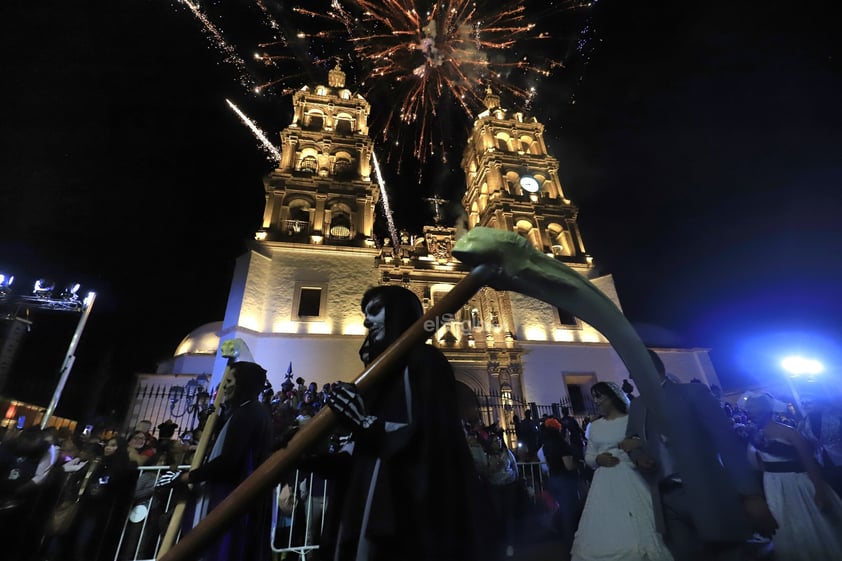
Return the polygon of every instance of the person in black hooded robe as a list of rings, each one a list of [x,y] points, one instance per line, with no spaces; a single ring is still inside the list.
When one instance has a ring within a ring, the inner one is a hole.
[[[271,418],[266,408],[258,399],[266,380],[266,370],[253,362],[236,362],[231,366],[232,372],[222,390],[225,396],[223,414],[225,419],[215,441],[207,462],[192,471],[181,475],[181,482],[193,484],[204,483],[208,512],[217,506],[269,456],[272,439]],[[269,536],[271,520],[271,495],[267,493],[264,500],[256,501],[202,556],[203,561],[267,561],[271,558]]]
[[[321,559],[338,561],[470,561],[481,558],[478,520],[479,480],[469,452],[457,406],[455,379],[451,367],[442,353],[434,347],[421,343],[414,346],[390,375],[363,398],[352,384],[338,383],[329,397],[328,405],[353,428],[353,446],[349,470],[335,485],[332,508],[338,519],[323,534]],[[422,315],[421,303],[412,292],[397,286],[380,286],[367,290],[361,302],[368,334],[359,354],[368,365]]]

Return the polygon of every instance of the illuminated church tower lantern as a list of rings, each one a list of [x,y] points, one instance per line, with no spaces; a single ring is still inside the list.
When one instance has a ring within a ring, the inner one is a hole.
[[[369,104],[362,96],[353,94],[345,86],[345,74],[338,65],[329,72],[328,86],[304,87],[293,95],[293,121],[281,134],[281,157],[278,167],[265,178],[266,202],[262,226],[256,237],[261,241],[283,241],[301,243],[341,245],[357,245],[359,241],[371,240],[375,210],[379,191],[372,187],[371,174],[372,142],[368,135]]]
[[[559,161],[549,154],[543,137],[544,127],[536,118],[502,108],[499,97],[488,88],[484,99],[485,109],[476,118],[463,155],[462,164],[466,179],[466,190],[462,201],[468,216],[469,227],[481,226],[516,232],[525,238],[538,250],[563,262],[593,282],[620,307],[611,276],[600,277],[585,249],[577,223],[578,209],[564,194],[558,174]],[[516,294],[510,294],[517,303],[512,306],[515,316],[510,321],[518,328],[520,339],[592,342],[607,342],[599,333],[562,310],[555,310],[547,304],[536,302]]]
[[[591,261],[586,254],[577,223],[578,209],[564,195],[558,175],[559,164],[557,159],[549,155],[543,138],[544,126],[534,117],[527,117],[521,112],[512,113],[500,106],[500,98],[489,89],[484,100],[486,109],[476,118],[461,164],[466,174],[467,190],[462,201],[468,214],[470,227],[481,226],[514,231],[526,237],[537,249],[552,254],[568,264],[587,264]]]
[[[373,239],[374,215],[380,188],[372,179],[372,141],[368,135],[369,102],[345,87],[345,73],[337,65],[329,72],[327,85],[304,86],[293,95],[293,121],[281,132],[281,157],[276,168],[264,178],[265,206],[262,222],[249,251],[238,259],[220,337],[224,340],[237,336],[245,340],[257,360],[268,368],[276,386],[279,365],[294,364],[296,372],[308,380],[334,380],[353,376],[359,363],[357,352],[365,330],[358,303],[363,290],[379,282],[373,263],[378,252]],[[214,367],[214,379],[220,376],[225,364],[219,357]],[[336,372],[339,364],[345,365],[347,372]]]

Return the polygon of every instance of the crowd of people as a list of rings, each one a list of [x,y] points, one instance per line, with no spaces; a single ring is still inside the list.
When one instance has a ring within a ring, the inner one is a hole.
[[[68,429],[29,427],[22,430],[7,429],[0,444],[0,523],[7,537],[3,542],[4,555],[21,560],[84,560],[113,559],[124,524],[134,504],[146,493],[152,493],[148,478],[136,468],[151,465],[178,465],[188,461],[195,447],[187,437],[174,439],[176,424],[169,420],[158,426],[156,437],[149,421],[141,421],[133,430],[123,435],[107,428],[94,432],[87,427],[77,434]]]
[[[514,557],[529,514],[542,509],[546,525],[574,560],[707,561],[721,560],[830,561],[842,558],[842,502],[839,497],[840,404],[812,409],[805,415],[779,406],[769,394],[753,393],[731,405],[704,385],[671,380],[656,354],[651,355],[660,376],[665,403],[633,396],[630,386],[598,381],[590,390],[598,414],[581,424],[563,407],[560,416],[524,414],[524,420],[512,419],[516,436],[458,413],[453,372],[440,350],[420,342],[393,368],[393,375],[363,395],[353,383],[317,384],[288,376],[277,393],[268,384],[264,367],[251,362],[234,362],[223,386],[223,407],[205,410],[196,429],[176,436],[177,424],[167,420],[155,429],[145,420],[126,433],[40,429],[8,430],[0,445],[0,525],[6,534],[3,553],[22,561],[152,558],[170,521],[172,493],[191,501],[182,533],[213,509],[275,450],[283,448],[321,409],[328,406],[339,419],[336,429],[296,462],[300,480],[289,481],[277,513],[271,513],[271,494],[250,504],[235,524],[205,547],[204,560],[269,560],[270,519],[292,517],[305,506],[306,559],[376,561],[388,559],[465,561]],[[404,288],[383,286],[368,291],[360,303],[368,333],[359,354],[368,365],[422,314],[419,300]],[[202,463],[187,470],[204,429],[213,432],[212,445]]]

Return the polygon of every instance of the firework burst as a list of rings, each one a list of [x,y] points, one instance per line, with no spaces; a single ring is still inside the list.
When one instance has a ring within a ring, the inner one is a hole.
[[[589,7],[592,3],[575,0],[557,0],[527,9],[527,0],[308,0],[305,7],[299,6],[288,10],[280,3],[257,0],[251,5],[261,21],[265,39],[252,42],[260,49],[254,56],[264,71],[251,67],[233,49],[218,26],[190,0],[181,0],[201,22],[216,47],[226,55],[226,61],[235,66],[240,83],[252,93],[286,95],[313,81],[312,67],[332,65],[334,60],[341,60],[351,79],[349,83],[370,100],[373,106],[371,129],[389,149],[386,158],[400,163],[407,155],[422,163],[434,156],[445,162],[450,147],[464,143],[466,123],[484,108],[483,101],[489,86],[511,108],[528,110],[538,94],[540,82],[564,66],[564,52],[538,24],[555,15]],[[557,58],[540,54],[549,51],[560,53]],[[268,70],[270,79],[256,78]]]
[[[379,118],[372,130],[379,131],[380,139],[394,146],[410,145],[412,155],[421,162],[436,154],[445,159],[452,117],[447,117],[450,107],[457,106],[462,115],[470,118],[483,108],[483,100],[488,86],[517,106],[528,107],[536,94],[535,84],[522,86],[530,75],[538,79],[547,77],[565,64],[551,58],[520,55],[516,51],[529,43],[551,39],[550,35],[537,30],[533,15],[528,17],[524,1],[478,3],[473,0],[441,0],[434,2],[407,0],[331,0],[329,9],[322,11],[299,7],[292,12],[310,19],[313,32],[297,31],[297,38],[321,44],[321,52],[327,52],[326,45],[353,57],[359,86],[365,93],[384,92],[390,100],[389,111]],[[550,9],[557,12],[588,7],[589,3],[562,1]],[[279,45],[266,43],[267,53]]]

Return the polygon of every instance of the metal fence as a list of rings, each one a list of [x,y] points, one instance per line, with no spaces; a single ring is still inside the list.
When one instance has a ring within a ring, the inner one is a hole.
[[[189,381],[186,385],[170,384],[139,384],[135,390],[132,402],[127,415],[123,423],[123,432],[127,433],[141,421],[146,420],[150,421],[153,435],[157,436],[157,427],[169,419],[177,425],[176,436],[180,436],[198,427],[200,417],[211,401],[210,397],[216,389],[205,390],[202,386],[192,385]]]
[[[277,485],[272,491],[273,497],[272,519],[269,538],[272,551],[277,559],[306,559],[310,553],[319,548],[320,537],[324,526],[327,511],[330,507],[328,482],[317,478],[311,474],[296,471],[286,484]],[[140,467],[134,502],[123,525],[113,561],[155,561],[174,504],[173,492],[169,491],[154,491],[162,473],[172,468],[168,466]],[[522,484],[531,507],[543,509],[544,481],[541,463],[519,463],[518,467]],[[189,466],[179,466],[185,470]]]
[[[561,419],[563,408],[567,408],[570,415],[582,426],[595,416],[595,407],[592,401],[587,401],[582,405],[574,409],[569,399],[563,396],[558,402],[547,404],[539,404],[512,397],[508,392],[496,392],[486,393],[476,392],[477,404],[481,422],[487,426],[495,424],[504,432],[507,444],[515,451],[517,446],[517,424],[525,418],[526,411],[530,411],[533,419],[541,419],[548,415]]]
[[[191,386],[189,381],[185,386],[173,384],[140,384],[136,389],[132,404],[123,425],[124,432],[130,431],[141,420],[151,421],[153,436],[156,432],[156,427],[169,419],[178,425],[176,437],[197,428],[201,414],[207,406],[214,389],[208,391],[201,387]],[[567,407],[572,415],[582,426],[588,417],[593,418],[595,411],[594,404],[589,400],[574,404],[565,396],[555,403],[539,404],[514,397],[508,392],[493,391],[489,393],[475,392],[477,409],[482,423],[487,426],[495,423],[505,432],[507,444],[514,446],[517,440],[517,421],[524,419],[526,410],[531,411],[532,419],[540,419],[545,416],[562,417],[562,408]]]
[[[138,468],[138,476],[133,503],[124,522],[114,558],[115,561],[154,561],[169,522],[175,502],[172,487],[162,489],[157,486],[163,472],[170,470],[171,466],[143,466]],[[190,465],[182,465],[180,469],[189,469]]]

